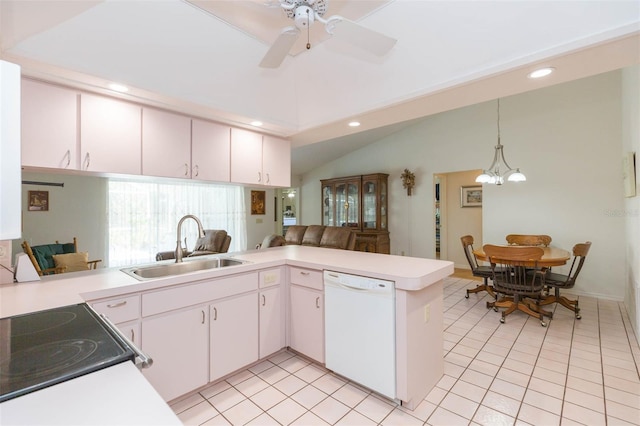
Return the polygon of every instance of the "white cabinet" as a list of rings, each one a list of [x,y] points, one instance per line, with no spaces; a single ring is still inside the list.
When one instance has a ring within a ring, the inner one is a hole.
[[[81,170],[97,172],[104,172],[139,175],[141,171],[141,107],[136,105],[110,98],[83,93],[80,98],[81,148]]]
[[[4,61],[0,61],[0,241],[21,238],[21,179],[20,156],[20,66]],[[0,282],[4,282],[3,273],[0,273]],[[7,264],[11,262],[10,256],[6,256]],[[7,274],[7,281],[12,276]]]
[[[324,364],[324,303],[322,271],[293,267],[289,267],[291,285],[289,291],[290,300],[289,329],[289,347],[319,362]]]
[[[322,292],[303,287],[292,285],[290,288],[290,347],[295,350],[321,363],[324,363],[324,298]]]
[[[266,180],[265,184],[272,186],[285,187],[291,186],[291,151],[290,142],[286,140],[270,136],[263,136],[263,172]]]
[[[142,175],[185,178],[191,178],[191,121],[189,117],[149,108],[143,108],[142,117]]]
[[[231,133],[231,181],[235,183],[258,184],[264,184],[262,173],[262,135],[247,130],[232,128]]]
[[[258,360],[258,324],[257,293],[252,293],[215,302],[210,305],[210,375],[209,380],[213,381],[239,369]]]
[[[246,130],[233,128],[231,132],[231,181],[237,183],[286,187],[290,186],[290,172],[291,168],[290,153],[290,143],[283,139],[265,136]]]
[[[230,182],[230,139],[231,127],[201,120],[193,119],[192,124],[191,147],[191,176],[193,179],[222,182]]]
[[[208,383],[209,353],[209,315],[207,306],[202,306],[183,311],[143,320],[142,325],[142,350],[155,361],[150,368],[142,370],[144,375],[164,399],[168,401],[182,395]]]
[[[140,316],[140,295],[134,294],[135,295],[124,296],[101,301],[91,302],[91,306],[97,313],[105,315],[110,321],[114,323],[123,334],[137,346],[140,346],[140,324],[139,320]]]
[[[286,346],[285,315],[284,304],[282,298],[283,292],[281,288],[284,276],[284,267],[278,267],[259,272],[259,285],[260,289],[259,298],[259,326],[260,336],[259,338],[260,358],[264,358],[278,351]]]
[[[22,117],[21,130],[21,161],[23,166],[28,166],[67,169],[74,170],[78,168],[77,150],[78,138],[78,95],[75,91],[23,78],[22,83],[21,110]]]

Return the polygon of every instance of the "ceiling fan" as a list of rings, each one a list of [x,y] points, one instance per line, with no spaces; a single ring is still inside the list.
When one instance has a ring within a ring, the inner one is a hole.
[[[295,25],[285,27],[265,55],[259,65],[263,68],[278,68],[300,35],[305,31],[309,36],[309,28],[316,21],[325,25],[325,29],[328,33],[375,55],[382,56],[388,52],[396,43],[395,39],[364,27],[339,15],[335,15],[325,19],[323,18],[328,7],[329,0],[279,0],[280,6],[289,19],[294,20]],[[308,40],[306,48],[310,50],[311,46]]]

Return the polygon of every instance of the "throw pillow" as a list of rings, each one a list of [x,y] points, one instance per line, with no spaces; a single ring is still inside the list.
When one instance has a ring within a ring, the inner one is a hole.
[[[65,272],[69,272],[89,270],[88,261],[88,252],[80,252],[78,253],[71,253],[65,254],[53,255],[54,262],[56,267],[66,267]]]

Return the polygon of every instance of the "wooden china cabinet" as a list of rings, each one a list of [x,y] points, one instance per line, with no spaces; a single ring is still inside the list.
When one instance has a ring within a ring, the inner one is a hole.
[[[388,189],[388,174],[377,173],[371,174],[321,180],[321,186],[322,224],[326,226],[342,226],[352,228],[356,235],[356,250],[360,251],[390,254],[390,243],[388,227],[387,201]]]

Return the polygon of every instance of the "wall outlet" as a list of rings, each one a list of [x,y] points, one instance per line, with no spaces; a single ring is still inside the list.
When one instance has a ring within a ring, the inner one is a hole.
[[[9,261],[10,264],[11,262],[11,240],[2,240],[4,241],[0,241],[0,261]]]
[[[424,323],[428,323],[430,319],[430,304],[428,304],[424,306]]]
[[[256,218],[256,224],[261,224],[263,223],[263,219],[261,218]]]

